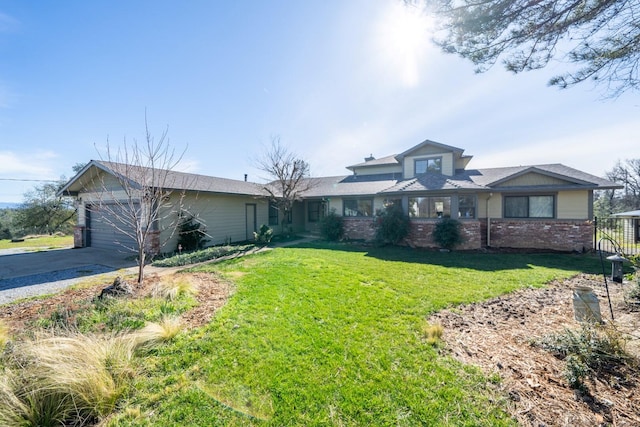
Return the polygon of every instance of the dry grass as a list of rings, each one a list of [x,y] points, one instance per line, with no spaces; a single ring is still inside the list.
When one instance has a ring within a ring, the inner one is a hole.
[[[444,327],[440,324],[432,324],[426,323],[423,329],[423,333],[425,337],[428,344],[432,345],[436,345],[440,341],[442,337],[444,332]]]
[[[133,333],[108,336],[88,335],[73,333],[63,336],[40,334],[31,339],[16,343],[8,349],[5,359],[5,370],[0,379],[0,425],[47,426],[61,425],[73,419],[73,425],[85,425],[94,423],[112,412],[118,399],[126,389],[128,381],[136,372],[134,357],[136,349],[149,347],[172,338],[182,329],[178,319],[168,318],[158,323],[152,323]]]
[[[170,300],[175,300],[181,295],[196,295],[198,292],[198,288],[188,277],[179,275],[164,276],[161,281],[154,287],[153,296]]]
[[[3,349],[10,338],[10,333],[8,325],[4,322],[5,321],[0,320],[0,351]]]

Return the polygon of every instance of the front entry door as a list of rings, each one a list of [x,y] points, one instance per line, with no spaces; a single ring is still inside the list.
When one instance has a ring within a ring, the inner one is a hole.
[[[257,231],[256,212],[256,204],[246,204],[246,240],[251,241],[249,240],[254,240],[254,235],[253,233]]]

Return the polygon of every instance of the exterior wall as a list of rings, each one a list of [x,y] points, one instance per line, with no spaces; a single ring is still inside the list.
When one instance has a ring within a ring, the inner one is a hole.
[[[497,193],[480,193],[478,195],[477,218],[485,218],[488,216],[492,218],[502,218],[502,199],[501,194]],[[487,207],[488,209],[488,215],[487,214]]]
[[[530,186],[553,185],[565,185],[569,182],[557,178],[537,173],[532,172],[514,178],[497,185],[497,187],[512,186]]]
[[[414,162],[418,159],[423,159],[431,157],[442,157],[442,175],[452,176],[454,173],[454,168],[453,153],[449,152],[431,152],[431,150],[425,150],[427,151],[423,154],[414,153],[414,155],[405,157],[403,160],[404,178],[407,179],[415,176]]]
[[[185,211],[193,213],[206,227],[208,246],[223,244],[229,241],[234,242],[243,241],[247,238],[246,215],[246,204],[256,204],[256,228],[268,223],[268,203],[266,199],[258,199],[248,196],[202,194],[188,193],[183,200],[183,207]],[[177,246],[178,235],[170,229],[162,231],[160,238],[161,252],[173,252]],[[178,213],[173,207],[163,213],[163,222],[166,227],[176,222]],[[274,227],[274,232],[278,231],[279,227]]]
[[[562,191],[557,194],[557,219],[590,219],[590,191],[585,190],[583,191]]]
[[[534,220],[490,219],[489,246],[497,248],[510,248],[535,249],[583,252],[592,248],[594,228],[593,222],[585,220]],[[480,221],[482,226],[481,235],[484,234],[482,241],[486,241],[486,221]]]
[[[431,220],[412,220],[410,223],[410,229],[409,234],[405,240],[406,244],[412,247],[423,248],[436,248],[439,246],[433,241],[432,234],[437,221]],[[358,240],[373,241],[375,237],[374,219],[366,218],[344,218],[345,237],[348,239]],[[461,250],[475,250],[481,248],[481,232],[480,221],[472,220],[474,221],[461,221],[461,232],[464,238],[464,242],[455,249]]]
[[[428,248],[437,248],[439,247],[433,240],[432,234],[437,222],[432,220],[414,220],[410,222],[410,231],[406,240],[409,245],[413,247]],[[481,235],[481,230],[480,221],[460,221],[461,225],[461,234],[464,240],[463,243],[455,248],[459,250],[476,250],[482,248]]]
[[[354,173],[358,175],[370,175],[379,174],[398,173],[402,173],[402,165],[381,165],[379,166],[371,166],[359,168],[354,168]]]
[[[344,231],[344,238],[352,240],[358,240],[373,241],[375,237],[375,229],[373,228],[374,218],[354,217],[343,217]]]

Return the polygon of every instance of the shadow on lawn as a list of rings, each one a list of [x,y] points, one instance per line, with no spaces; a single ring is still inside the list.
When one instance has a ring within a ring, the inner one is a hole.
[[[537,266],[574,271],[578,270],[584,273],[597,274],[602,272],[599,258],[592,254],[538,253],[491,253],[475,251],[461,251],[443,252],[431,249],[416,249],[407,247],[391,246],[380,247],[369,245],[349,243],[334,243],[315,241],[290,246],[297,248],[321,249],[348,252],[360,252],[366,256],[388,261],[438,265],[443,267],[462,268],[484,271],[496,271],[518,269],[525,269]]]

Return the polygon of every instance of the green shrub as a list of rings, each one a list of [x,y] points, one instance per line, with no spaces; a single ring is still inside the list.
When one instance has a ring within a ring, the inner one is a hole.
[[[178,225],[178,251],[191,251],[201,249],[205,246],[208,241],[206,238],[206,229],[201,222],[197,221],[192,215],[181,214],[181,219]]]
[[[254,234],[254,238],[257,243],[260,243],[265,244],[271,242],[271,241],[273,237],[273,231],[270,227],[263,223],[258,231],[253,233]]]
[[[322,219],[321,226],[321,233],[323,237],[327,240],[332,241],[337,241],[341,239],[344,234],[344,229],[343,218],[336,213],[335,209],[333,209]]]
[[[621,333],[611,325],[602,326],[586,323],[577,331],[567,330],[563,333],[546,337],[538,341],[537,345],[550,352],[556,357],[565,361],[565,377],[568,383],[572,388],[585,389],[584,380],[595,373],[605,370],[611,370],[617,367],[634,363],[632,357],[625,351],[625,341]]]
[[[377,243],[382,244],[389,244],[396,245],[402,241],[408,234],[410,229],[409,217],[404,212],[401,206],[396,204],[390,204],[383,209],[376,212],[375,226],[376,230],[375,238]]]
[[[452,249],[463,242],[463,238],[460,230],[461,224],[458,220],[447,218],[442,218],[437,223],[433,232],[433,239],[436,244],[445,249]]]

